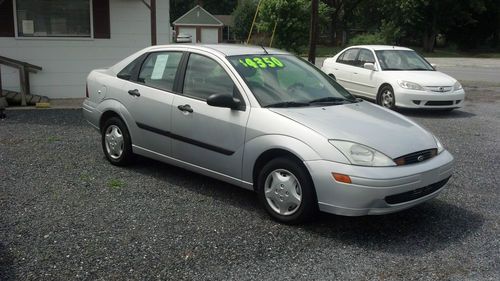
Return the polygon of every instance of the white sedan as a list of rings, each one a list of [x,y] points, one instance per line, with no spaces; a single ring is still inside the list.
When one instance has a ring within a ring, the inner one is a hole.
[[[461,84],[455,79],[435,69],[430,63],[412,49],[401,47],[377,45],[367,45],[363,46],[353,46],[345,49],[333,57],[325,60],[322,67],[323,71],[332,77],[352,94],[364,98],[374,100],[380,105],[393,110],[397,107],[408,108],[424,108],[450,110],[463,106],[465,94]]]

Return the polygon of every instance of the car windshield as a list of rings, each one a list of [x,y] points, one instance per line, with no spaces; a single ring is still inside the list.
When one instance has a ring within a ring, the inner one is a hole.
[[[400,71],[405,70],[428,71],[433,71],[434,69],[424,58],[414,51],[410,50],[377,50],[375,52],[382,70],[391,70]]]
[[[266,107],[293,107],[334,105],[356,102],[354,97],[331,78],[307,62],[299,58],[292,55],[243,55],[227,57],[228,59],[244,79],[261,106]]]

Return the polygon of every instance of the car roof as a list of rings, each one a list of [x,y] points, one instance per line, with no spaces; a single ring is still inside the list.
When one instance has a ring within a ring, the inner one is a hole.
[[[352,46],[349,48],[367,48],[373,50],[408,50],[412,51],[412,49],[404,47],[399,46],[385,45],[358,45],[356,46]]]
[[[182,47],[197,49],[203,49],[207,51],[217,51],[225,56],[244,55],[249,55],[282,54],[291,54],[285,51],[273,48],[252,45],[230,44],[189,44],[181,44],[159,45],[152,48],[150,50],[154,49],[156,50],[175,46],[176,47],[182,46]]]

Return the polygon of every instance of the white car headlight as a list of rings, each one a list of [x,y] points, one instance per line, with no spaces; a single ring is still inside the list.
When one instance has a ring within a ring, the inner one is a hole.
[[[462,85],[457,81],[456,81],[453,87],[454,92],[455,91],[463,89]]]
[[[405,89],[418,90],[424,90],[423,87],[416,83],[411,82],[402,80],[398,80],[398,82],[399,86]]]
[[[348,141],[336,140],[329,140],[329,142],[343,153],[353,165],[366,166],[396,166],[393,160],[382,153],[375,150],[369,147],[356,143]]]
[[[444,147],[437,137],[435,136],[434,135],[435,142],[436,140],[437,150],[437,154],[439,154],[444,151]]]

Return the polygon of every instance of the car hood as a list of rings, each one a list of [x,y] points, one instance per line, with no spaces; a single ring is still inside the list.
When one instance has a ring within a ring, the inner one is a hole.
[[[453,86],[457,80],[453,78],[448,75],[438,71],[386,71],[391,72],[391,76],[397,80],[403,80],[411,82],[417,83],[422,86],[426,87],[439,86]]]
[[[274,108],[270,108],[270,110],[297,122],[317,132],[328,139],[346,140],[362,144],[375,149],[394,159],[407,154],[423,150],[437,147],[435,140],[432,134],[427,131],[414,122],[403,116],[397,113],[370,103],[365,101],[351,104],[317,107]]]

